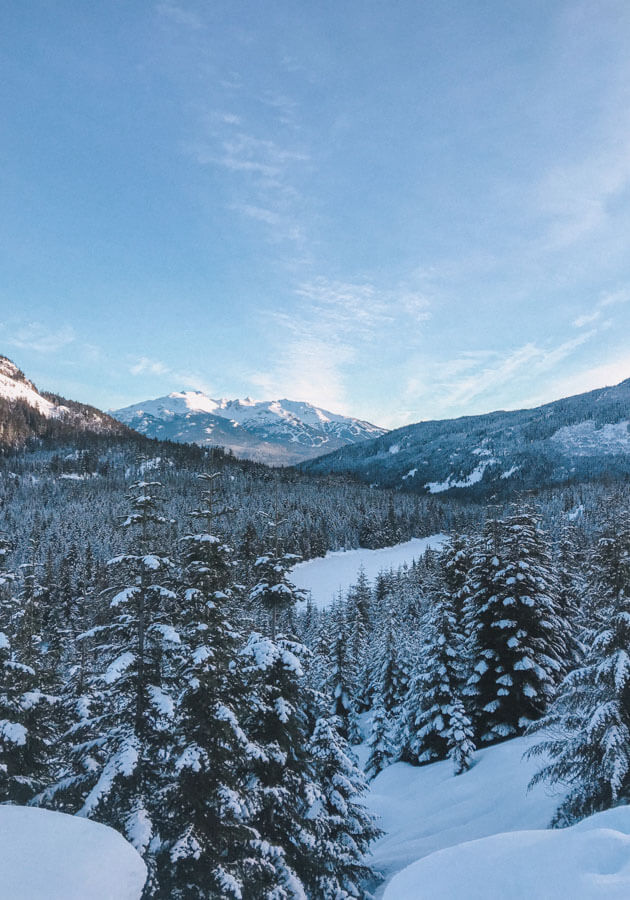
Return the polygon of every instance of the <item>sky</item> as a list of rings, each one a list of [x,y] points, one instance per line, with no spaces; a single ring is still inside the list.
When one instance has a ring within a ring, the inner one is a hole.
[[[417,421],[534,405],[630,378],[630,4],[625,0],[392,0],[269,0],[259,3],[236,0],[102,0],[32,0],[5,6],[0,34],[0,352],[10,357],[42,388],[109,410],[181,389],[200,389],[215,397],[304,400],[390,428]]]

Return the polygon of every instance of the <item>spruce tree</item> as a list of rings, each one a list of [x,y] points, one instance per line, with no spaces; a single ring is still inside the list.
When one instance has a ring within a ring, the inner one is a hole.
[[[532,785],[543,782],[570,787],[553,820],[554,825],[569,825],[579,819],[618,804],[630,802],[630,509],[621,507],[598,542],[602,622],[587,648],[584,663],[567,675],[549,712],[530,730],[542,732],[542,740],[529,751],[529,756],[544,756],[549,760],[532,780]]]
[[[474,750],[473,726],[465,708],[462,695],[463,681],[462,660],[463,640],[458,631],[453,599],[444,589],[432,597],[427,621],[425,625],[423,647],[417,658],[416,669],[411,681],[404,707],[404,743],[409,749],[411,761],[421,764],[448,758],[452,760],[456,775],[469,768]]]
[[[39,791],[50,777],[51,754],[56,698],[42,690],[41,656],[36,645],[26,645],[29,662],[25,662],[18,639],[25,637],[22,600],[28,593],[28,583],[19,598],[13,597],[9,589],[16,583],[15,575],[6,568],[11,547],[7,538],[0,533],[0,803],[26,804]]]
[[[368,743],[369,754],[365,769],[367,776],[372,779],[389,764],[394,761],[398,754],[398,750],[392,738],[394,728],[393,723],[380,696],[377,693],[372,712],[372,723]]]
[[[41,795],[40,802],[106,823],[120,831],[148,861],[150,873],[146,889],[148,897],[155,891],[154,856],[160,845],[159,822],[163,805],[165,764],[170,750],[174,708],[173,698],[162,688],[180,638],[171,623],[176,596],[168,584],[172,564],[165,552],[157,547],[159,533],[166,520],[160,513],[157,492],[162,485],[141,480],[131,485],[130,512],[123,517],[122,530],[129,536],[125,552],[109,562],[113,577],[105,593],[109,599],[108,620],[87,632],[83,639],[92,639],[95,664],[86,693],[76,704],[77,718],[68,733],[67,770],[61,779]]]
[[[361,805],[360,800],[367,790],[367,785],[340,731],[338,719],[334,716],[318,718],[310,743],[310,753],[313,759],[319,786],[319,807],[316,819],[316,844],[314,853],[316,861],[317,874],[308,896],[332,900],[340,898],[359,898],[364,896],[363,883],[375,876],[366,861],[371,842],[381,834],[372,815]]]
[[[203,522],[203,528],[183,538],[181,605],[177,622],[181,643],[173,679],[177,696],[176,735],[169,763],[169,783],[165,791],[164,810],[166,844],[161,866],[160,889],[162,896],[189,900],[214,897],[240,899],[251,895],[248,885],[259,877],[252,845],[258,834],[247,824],[253,812],[247,784],[248,771],[259,751],[247,738],[239,721],[242,690],[238,652],[239,636],[223,612],[231,591],[231,549],[216,532],[212,499],[213,476],[201,475],[205,485],[200,506],[192,515]]]
[[[470,592],[466,604],[465,618],[470,636],[472,670],[465,693],[473,699],[480,739],[484,744],[519,734],[545,711],[560,679],[567,650],[566,636],[568,625],[559,615],[556,582],[551,562],[549,542],[540,525],[538,515],[526,509],[506,519],[490,521],[474,553]]]
[[[250,699],[250,711],[245,723],[249,736],[260,749],[259,757],[253,761],[251,788],[255,808],[250,821],[258,836],[252,843],[253,852],[261,859],[255,884],[250,886],[250,896],[268,900],[302,900],[307,896],[306,885],[316,876],[316,865],[313,854],[316,843],[315,821],[309,814],[318,794],[308,750],[309,736],[301,687],[303,646],[281,637],[273,640],[258,633],[252,633],[243,652],[245,665],[244,671]]]

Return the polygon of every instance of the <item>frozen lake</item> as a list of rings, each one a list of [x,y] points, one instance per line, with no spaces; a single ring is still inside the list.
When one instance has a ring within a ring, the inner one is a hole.
[[[329,551],[325,557],[316,558],[296,565],[291,571],[291,581],[299,588],[310,591],[315,606],[321,609],[331,604],[340,589],[345,593],[356,581],[361,566],[365,571],[367,577],[372,583],[380,572],[398,568],[404,564],[410,565],[413,561],[421,557],[427,548],[437,549],[441,547],[448,537],[443,534],[437,534],[423,538],[417,538],[389,547],[372,550],[363,548],[345,551]]]

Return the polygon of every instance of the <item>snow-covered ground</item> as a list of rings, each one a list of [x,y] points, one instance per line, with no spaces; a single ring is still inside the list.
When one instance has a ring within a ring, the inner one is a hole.
[[[627,900],[630,896],[630,807],[624,806],[591,816],[573,827],[560,830],[533,830],[508,832],[458,845],[433,854],[410,866],[392,880],[385,894],[385,900],[455,900],[459,898],[470,900],[588,900],[605,897],[609,900]]]
[[[443,533],[423,538],[418,538],[390,547],[373,550],[363,548],[345,551],[329,551],[326,556],[317,558],[298,564],[292,569],[290,577],[295,586],[310,592],[315,606],[322,609],[330,605],[340,590],[345,593],[357,580],[359,570],[363,568],[368,579],[372,582],[380,572],[398,568],[405,564],[409,565],[422,556],[428,547],[435,549],[441,547],[447,538]]]
[[[146,877],[146,868],[138,853],[119,833],[108,827],[74,816],[34,808],[6,805],[0,805],[0,897],[9,900],[111,900],[139,900]]]
[[[455,777],[449,760],[418,768],[400,762],[387,768],[373,780],[366,804],[379,816],[379,825],[386,833],[374,846],[373,866],[386,877],[375,896],[388,900],[563,900],[593,900],[601,897],[630,898],[630,807],[623,807],[595,816],[568,830],[548,830],[549,822],[561,798],[542,785],[527,791],[528,782],[540,765],[540,760],[523,760],[523,754],[535,739],[519,738],[476,752],[472,769]],[[357,748],[362,761],[367,752],[364,744]]]

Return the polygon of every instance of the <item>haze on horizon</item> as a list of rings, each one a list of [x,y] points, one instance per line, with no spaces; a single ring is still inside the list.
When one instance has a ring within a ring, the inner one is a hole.
[[[183,389],[201,389],[212,396],[301,399],[384,426],[535,405],[630,377],[630,6],[623,0],[414,3],[272,1],[257,8],[200,0],[94,4],[34,2],[7,10],[0,39],[3,110],[0,346],[41,388],[110,409]]]

